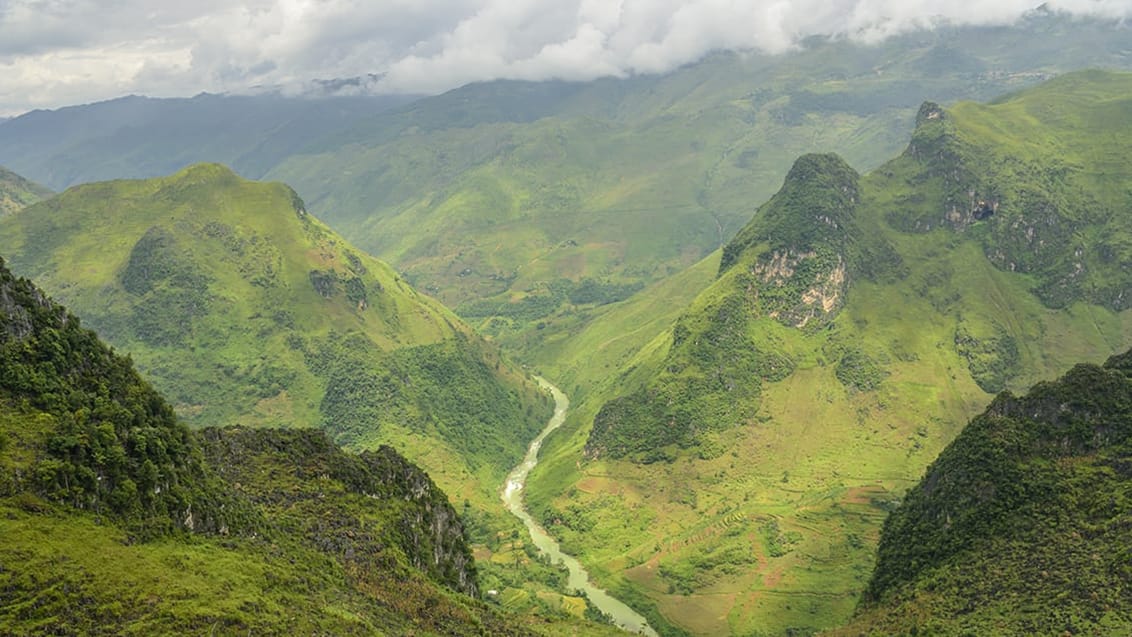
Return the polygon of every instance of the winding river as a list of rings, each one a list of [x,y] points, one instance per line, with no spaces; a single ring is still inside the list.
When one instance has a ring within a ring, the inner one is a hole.
[[[614,622],[624,630],[654,637],[658,634],[648,625],[647,620],[629,607],[590,582],[589,576],[577,559],[562,552],[558,544],[526,510],[523,500],[522,491],[529,473],[538,464],[538,455],[543,439],[564,422],[569,405],[567,396],[543,378],[535,377],[540,385],[551,392],[555,401],[555,411],[544,430],[532,441],[522,462],[511,471],[504,484],[502,498],[509,510],[525,524],[535,545],[555,563],[564,564],[568,570],[568,590],[583,590],[593,605],[613,618]]]

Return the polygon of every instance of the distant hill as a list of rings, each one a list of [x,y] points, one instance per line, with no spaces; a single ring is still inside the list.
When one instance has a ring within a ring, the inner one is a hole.
[[[1013,27],[945,28],[898,37],[870,47],[814,37],[793,53],[777,56],[719,53],[664,75],[584,82],[495,82],[474,84],[371,117],[280,162],[268,175],[294,185],[319,216],[358,246],[380,256],[506,346],[534,358],[541,343],[585,323],[585,313],[627,297],[642,286],[686,268],[727,243],[777,189],[795,157],[813,152],[836,152],[858,171],[870,170],[901,151],[921,101],[986,100],[1070,70],[1093,67],[1129,68],[1127,26],[1037,12]]]
[[[937,27],[867,46],[815,37],[785,56],[719,53],[667,74],[580,82],[484,82],[407,103],[348,98],[321,100],[202,95],[192,99],[156,100],[133,97],[98,104],[30,113],[0,125],[0,162],[35,180],[59,189],[84,181],[164,175],[198,161],[222,161],[248,177],[278,179],[294,186],[314,213],[358,247],[382,258],[500,343],[534,361],[542,344],[585,324],[590,313],[697,262],[728,242],[776,190],[796,156],[835,151],[858,171],[870,170],[901,150],[921,101],[985,100],[1073,69],[1129,67],[1127,26],[1116,22],[1069,18],[1039,9],[1015,25],[998,27]]]
[[[678,295],[662,284],[607,312],[569,341],[595,345],[594,360],[612,368],[566,367],[583,396],[527,487],[532,506],[569,549],[614,574],[608,582],[679,628],[697,634],[809,631],[839,625],[850,615],[866,582],[872,547],[887,509],[995,392],[1026,387],[1080,360],[1102,360],[1132,344],[1131,170],[1123,150],[1128,140],[1132,74],[1082,71],[986,104],[922,105],[910,143],[899,157],[862,176],[835,154],[811,154],[797,159],[779,191],[723,249],[715,278],[660,335],[636,334],[633,309],[649,306],[648,293]],[[605,358],[619,329],[638,348]]]
[[[203,93],[192,98],[154,98],[130,96],[98,103],[48,110],[36,110],[0,123],[0,163],[58,190],[81,183],[122,178],[144,178],[166,175],[198,162],[220,162],[234,167],[241,173],[258,179],[282,157],[302,149],[306,143],[351,124],[354,120],[413,101],[414,96],[344,97],[289,97],[275,92],[256,95],[219,95]]]
[[[307,212],[300,198],[284,184],[248,182],[220,164],[192,165],[169,177],[78,186],[0,221],[0,249],[17,272],[35,277],[47,290],[86,316],[86,323],[131,357],[188,422],[196,426],[237,424],[281,427],[322,427],[339,442],[361,450],[389,442],[436,471],[437,479],[459,497],[499,507],[494,490],[548,416],[549,400],[502,356],[438,303],[417,293],[388,266],[353,248]]]
[[[1023,396],[1002,393],[946,449],[885,523],[878,551],[877,564],[860,610],[848,627],[832,632],[839,635],[887,634],[996,635],[1127,634],[1132,630],[1132,576],[1128,562],[1128,520],[1132,512],[1132,487],[1127,460],[1132,449],[1132,351],[1109,360],[1103,367],[1081,364],[1056,381],[1040,383]]]
[[[0,260],[0,534],[1,633],[12,635],[55,634],[290,634],[301,633],[465,635],[608,635],[613,629],[567,621],[529,625],[479,600],[475,565],[456,511],[428,476],[387,446],[357,455],[344,453],[316,430],[208,429],[194,433],[177,421],[172,409],[132,368],[129,359],[110,350],[74,316],[25,279],[14,278]]]
[[[0,166],[0,217],[12,213],[53,194],[50,190],[26,179]]]

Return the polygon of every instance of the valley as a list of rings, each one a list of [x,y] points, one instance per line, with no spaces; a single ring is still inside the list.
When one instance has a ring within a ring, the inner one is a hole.
[[[646,620],[627,606],[592,584],[587,573],[576,559],[563,553],[555,540],[529,514],[523,504],[523,491],[529,472],[537,466],[539,451],[543,440],[564,422],[568,412],[569,399],[557,388],[538,377],[539,384],[553,395],[555,402],[554,414],[543,431],[532,441],[523,460],[508,476],[503,489],[502,498],[508,509],[523,522],[535,545],[556,564],[563,564],[569,572],[567,583],[568,590],[581,591],[596,608],[610,617],[613,623],[627,631],[656,637],[656,633],[648,625]]]
[[[924,26],[864,44],[854,37],[810,36],[786,53],[716,51],[675,69],[585,81],[490,79],[436,95],[199,95],[193,99],[132,97],[0,119],[0,165],[0,212],[0,563],[0,588],[0,632],[255,633],[570,635],[757,636],[900,634],[1125,634],[1132,623],[1127,596],[1128,384],[1132,326],[1132,64],[1124,21],[1067,17],[1043,5],[1010,24]]]

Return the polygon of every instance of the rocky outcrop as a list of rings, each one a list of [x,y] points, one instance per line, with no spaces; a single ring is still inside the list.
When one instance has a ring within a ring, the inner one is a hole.
[[[283,532],[301,535],[309,543],[347,565],[347,569],[372,576],[385,571],[389,577],[407,566],[422,571],[436,581],[471,596],[478,596],[475,564],[465,539],[464,526],[444,494],[426,474],[388,446],[358,454],[347,453],[332,443],[322,431],[236,428],[206,429],[198,432],[208,463],[235,490],[263,509],[273,524],[261,529],[264,534]]]

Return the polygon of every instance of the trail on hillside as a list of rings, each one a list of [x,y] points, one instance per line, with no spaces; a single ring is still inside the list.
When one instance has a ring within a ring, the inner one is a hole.
[[[526,510],[522,495],[522,491],[529,473],[538,464],[538,454],[544,439],[553,431],[564,423],[570,402],[563,392],[541,377],[535,377],[536,381],[553,395],[555,402],[555,411],[543,431],[531,442],[524,458],[509,474],[503,486],[502,498],[508,509],[525,524],[534,544],[555,563],[565,565],[568,570],[568,589],[583,591],[595,607],[612,617],[615,623],[624,630],[654,637],[659,636],[649,625],[646,619],[631,608],[592,583],[587,572],[577,559],[561,551],[558,544]]]

